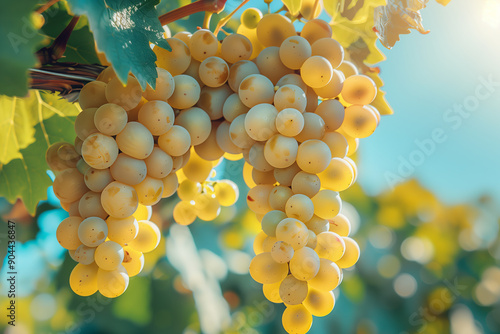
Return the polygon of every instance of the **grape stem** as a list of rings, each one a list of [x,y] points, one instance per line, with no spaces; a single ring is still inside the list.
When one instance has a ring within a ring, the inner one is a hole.
[[[160,16],[159,15],[159,20],[162,25],[165,25],[172,22],[185,17],[199,12],[203,12],[220,13],[224,8],[227,0],[198,0],[194,2],[178,8]]]
[[[239,6],[228,15],[219,21],[214,31],[214,35],[217,36],[219,32],[226,23],[230,20],[233,15],[247,3],[251,0],[244,0]]]
[[[41,14],[51,7],[51,6],[60,1],[61,0],[50,0],[35,11],[36,13]]]
[[[79,19],[79,16],[74,16],[66,27],[57,37],[49,47],[44,47],[39,50],[36,54],[39,59],[41,64],[47,64],[52,63],[56,61],[62,57],[66,49],[66,46],[71,34]]]

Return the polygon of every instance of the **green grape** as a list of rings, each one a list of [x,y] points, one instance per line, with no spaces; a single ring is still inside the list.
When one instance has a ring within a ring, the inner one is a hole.
[[[255,29],[260,20],[264,17],[261,11],[257,8],[247,8],[241,15],[240,20],[242,25],[249,29]]]
[[[287,218],[285,213],[279,210],[274,210],[267,212],[263,217],[261,223],[262,229],[265,234],[269,236],[275,237],[276,235],[276,228],[278,225],[283,219]]]
[[[294,176],[301,170],[296,163],[295,163],[290,166],[291,167],[283,168],[278,168],[274,170],[274,175],[276,180],[280,185],[288,187],[291,186]]]

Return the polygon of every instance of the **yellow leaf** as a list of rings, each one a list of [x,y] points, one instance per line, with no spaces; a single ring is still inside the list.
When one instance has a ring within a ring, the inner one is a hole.
[[[285,5],[292,16],[294,16],[298,14],[300,10],[302,4],[302,0],[282,0],[283,4]]]

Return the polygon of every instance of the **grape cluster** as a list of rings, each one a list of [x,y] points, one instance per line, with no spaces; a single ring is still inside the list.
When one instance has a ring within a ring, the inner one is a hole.
[[[353,64],[345,60],[343,47],[332,37],[332,31],[328,23],[318,19],[307,21],[299,36],[290,20],[278,14],[259,15],[254,8],[242,14],[242,24],[237,31],[249,37],[254,47],[261,50],[252,63],[242,63],[235,71],[246,67],[237,91],[239,102],[249,109],[229,121],[230,139],[243,153],[245,159],[244,176],[250,188],[247,198],[248,207],[256,213],[263,229],[254,241],[255,256],[250,265],[250,273],[254,280],[263,284],[263,293],[272,303],[283,303],[287,306],[282,318],[284,329],[290,333],[306,333],[312,325],[312,316],[325,316],[332,311],[335,301],[333,290],[342,282],[342,269],[352,267],[360,257],[359,245],[350,236],[350,222],[341,212],[342,203],[339,193],[355,183],[357,171],[354,161],[348,157],[356,152],[360,138],[369,137],[378,126],[380,115],[370,104],[376,97],[377,87],[368,76],[359,75]]]
[[[71,275],[70,285],[77,294],[89,295],[98,290],[105,296],[116,297],[126,289],[129,277],[140,272],[144,259],[142,253],[154,250],[162,236],[157,226],[150,221],[151,207],[161,199],[177,193],[181,201],[174,206],[173,217],[178,224],[190,225],[197,217],[208,222],[219,215],[221,206],[235,205],[239,191],[231,180],[213,180],[214,168],[222,157],[235,160],[245,158],[243,175],[250,188],[247,198],[248,207],[256,213],[263,229],[254,241],[255,256],[250,265],[250,275],[263,286],[264,295],[272,302],[286,304],[282,323],[288,333],[307,333],[312,323],[312,315],[325,316],[333,309],[335,300],[332,291],[342,282],[342,269],[352,267],[360,257],[359,245],[349,237],[351,223],[341,212],[342,203],[339,193],[355,183],[358,168],[350,157],[356,152],[360,138],[369,137],[378,126],[380,115],[370,103],[376,98],[377,86],[368,76],[358,74],[356,67],[345,59],[343,47],[332,38],[331,26],[311,13],[299,35],[289,18],[278,14],[264,14],[252,7],[244,12],[237,33],[229,35],[220,42],[210,30],[200,29],[193,33],[180,32],[166,39],[173,51],[154,46],[158,76],[154,90],[149,86],[143,92],[135,76],[129,75],[125,86],[119,81],[112,68],[108,68],[82,89],[79,100],[82,110],[75,122],[76,144],[58,143],[47,151],[48,164],[57,174],[53,190],[71,215],[59,225],[58,239],[78,263]]]

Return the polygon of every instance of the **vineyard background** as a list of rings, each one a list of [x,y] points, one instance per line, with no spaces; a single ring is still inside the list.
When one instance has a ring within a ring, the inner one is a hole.
[[[500,95],[494,85],[485,85],[483,81],[500,79],[500,71],[495,57],[499,50],[496,41],[500,28],[500,7],[495,0],[481,0],[473,4],[464,0],[453,0],[446,8],[432,2],[422,11],[426,28],[432,31],[431,35],[403,34],[399,43],[390,51],[377,44],[388,59],[378,65],[387,100],[396,114],[383,117],[378,132],[364,141],[357,155],[360,177],[357,185],[342,193],[342,199],[349,203],[344,210],[353,223],[353,236],[360,244],[362,256],[354,269],[346,271],[334,311],[329,317],[315,319],[311,333],[401,334],[406,333],[472,334],[500,332],[500,273],[499,204],[500,194],[499,160],[494,147],[500,138],[496,128]],[[215,222],[197,222],[188,228],[176,226],[171,217],[175,196],[155,206],[152,221],[160,226],[165,237],[155,251],[146,255],[146,267],[122,297],[112,300],[97,296],[81,298],[71,292],[67,280],[74,263],[55,238],[56,224],[67,216],[49,187],[46,199],[36,205],[36,197],[10,203],[13,198],[5,189],[5,181],[20,165],[2,164],[0,186],[0,244],[5,244],[8,219],[17,222],[18,292],[18,325],[14,328],[1,323],[0,329],[6,333],[195,333],[217,327],[216,322],[231,321],[226,333],[283,333],[280,315],[284,306],[271,304],[262,295],[260,287],[247,273],[252,254],[252,241],[261,226],[246,206],[245,196],[241,196],[235,207],[226,208]],[[57,118],[48,106],[43,112],[46,127],[60,130],[54,138],[72,141],[75,135],[65,122],[72,122],[77,112],[72,105],[42,93],[32,96],[34,106],[40,101],[58,105],[68,116]],[[69,41],[65,61],[97,64],[100,60],[89,41],[90,32],[86,20],[81,19]],[[218,176],[236,181],[243,195],[248,189],[242,177],[243,161],[226,161],[217,167]],[[42,28],[45,38],[52,41],[70,20],[62,1],[52,19]],[[477,96],[477,86],[490,93],[458,121],[447,121],[448,110]],[[194,31],[204,20],[200,13],[168,25],[173,33],[182,30]],[[432,137],[435,129],[442,129],[447,140],[435,142],[430,154],[417,145]],[[40,125],[35,125],[35,143],[24,148],[25,157],[44,147]],[[1,267],[0,309],[7,308],[5,277],[6,266]],[[157,9],[161,13],[178,7],[187,1],[163,1]],[[228,1],[225,12],[216,15],[214,22],[236,8],[239,3]],[[45,192],[44,181],[38,180],[34,187],[38,194]],[[252,0],[246,7],[266,8],[263,2]],[[422,163],[411,163],[411,156],[423,156]],[[6,247],[0,247],[0,257],[5,258]],[[6,115],[6,108],[0,108],[2,120]],[[237,27],[230,21],[228,31]]]

